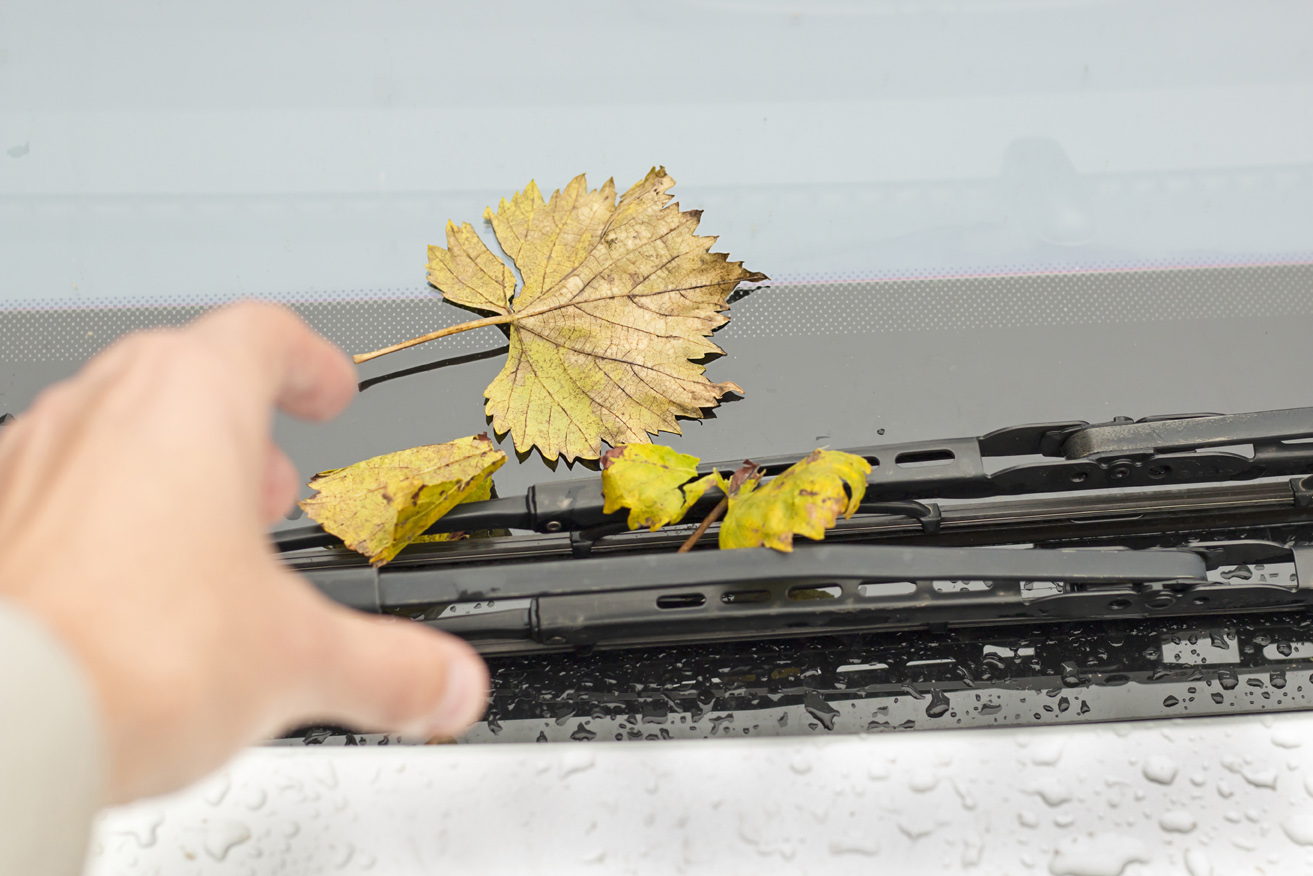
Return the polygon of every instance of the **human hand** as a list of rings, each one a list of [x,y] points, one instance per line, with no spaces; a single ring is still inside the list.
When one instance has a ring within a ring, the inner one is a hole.
[[[327,420],[341,411],[355,394],[355,369],[342,354],[283,307],[245,302],[212,312],[183,329],[142,332],[120,341],[90,361],[75,377],[47,389],[0,437],[0,593],[43,620],[81,661],[97,697],[109,751],[110,803],[177,789],[222,764],[239,747],[293,725],[320,721],[418,735],[455,734],[479,717],[487,700],[488,671],[474,650],[460,640],[408,622],[371,618],[333,604],[275,558],[265,531],[293,504],[301,483],[294,466],[270,438],[273,406],[305,419]]]

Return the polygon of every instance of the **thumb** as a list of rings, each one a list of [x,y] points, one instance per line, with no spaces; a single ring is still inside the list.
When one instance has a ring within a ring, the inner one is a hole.
[[[486,708],[490,678],[483,660],[472,647],[459,638],[404,619],[372,617],[323,600],[321,628],[328,646],[317,650],[320,658],[310,665],[303,719],[324,720],[364,730],[424,737],[458,735],[479,718]]]

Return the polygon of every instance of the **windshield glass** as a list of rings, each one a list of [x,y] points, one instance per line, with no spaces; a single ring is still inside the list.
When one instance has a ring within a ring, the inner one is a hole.
[[[719,236],[718,248],[771,277],[768,287],[736,302],[710,377],[739,383],[746,395],[672,443],[707,459],[743,456],[982,432],[1016,422],[1203,409],[1249,409],[1293,403],[1274,376],[1290,372],[1313,313],[1305,267],[1313,234],[1313,128],[1299,111],[1313,88],[1298,28],[1273,26],[1285,10],[1216,4],[1151,7],[1112,2],[934,4],[836,2],[805,7],[773,2],[682,2],[651,9],[579,3],[569,16],[536,4],[298,10],[254,5],[61,15],[40,5],[10,7],[1,76],[0,247],[3,356],[30,366],[6,391],[9,410],[127,328],[190,318],[198,307],[250,294],[289,302],[352,353],[464,320],[425,283],[425,246],[442,242],[446,220],[471,221],[491,243],[481,212],[534,179],[547,192],[582,172],[626,186],[657,163],[670,169],[680,206],[705,210],[701,231]],[[456,358],[462,363],[375,384],[331,430],[284,424],[281,435],[306,473],[386,451],[484,430],[478,394],[500,367],[503,335],[489,327],[382,359],[361,368],[365,380]],[[498,476],[504,494],[551,475],[536,458]],[[1219,364],[1260,321],[1262,336],[1240,369]],[[1188,21],[1189,40],[1170,37]]]

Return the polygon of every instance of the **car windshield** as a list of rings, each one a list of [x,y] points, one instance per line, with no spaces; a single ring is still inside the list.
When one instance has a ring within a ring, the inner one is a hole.
[[[259,5],[84,10],[75,20],[43,5],[5,9],[6,28],[28,36],[0,47],[0,402],[12,413],[118,336],[141,326],[182,323],[216,303],[250,295],[285,302],[352,354],[467,320],[425,282],[426,246],[443,243],[446,222],[469,222],[496,249],[482,212],[534,180],[547,193],[584,171],[594,187],[613,175],[621,189],[664,164],[681,208],[705,210],[699,230],[768,281],[740,288],[707,375],[742,386],[743,395],[655,440],[711,461],[980,434],[1006,425],[1204,411],[1233,412],[1300,406],[1313,316],[1313,130],[1307,111],[1313,87],[1306,28],[1281,25],[1282,10],[1225,4],[1163,8],[1111,2],[928,4],[837,0],[816,4],[689,1],[647,7],[586,3],[562,17],[554,4],[358,7],[321,14]],[[1307,707],[1307,693],[1284,672],[1308,674],[1302,621],[1222,619],[1216,624],[1158,622],[1078,631],[1038,628],[960,637],[930,631],[856,640],[731,645],[611,655],[506,658],[494,665],[499,695],[474,741],[795,732],[1037,722]],[[278,420],[277,435],[305,476],[379,454],[489,431],[481,394],[505,361],[506,336],[489,326],[362,364],[360,398],[331,425]],[[495,479],[501,496],[590,471],[513,454]],[[1262,683],[1236,688],[1238,668]],[[1203,678],[1202,664],[1238,667]]]

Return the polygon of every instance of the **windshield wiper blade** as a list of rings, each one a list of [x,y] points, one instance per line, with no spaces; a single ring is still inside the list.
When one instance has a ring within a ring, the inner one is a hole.
[[[888,503],[938,499],[971,499],[1080,491],[1192,485],[1313,474],[1313,443],[1299,443],[1313,439],[1313,407],[1235,414],[1191,414],[1115,420],[1097,425],[1078,420],[1003,428],[979,437],[846,448],[872,464],[865,504],[868,513],[891,513]],[[596,536],[624,529],[624,513],[605,514],[600,476],[536,484],[523,495],[459,505],[430,528],[429,533],[516,528],[544,533],[593,531]],[[271,535],[276,548],[285,552],[338,544],[338,540],[316,525],[284,529]],[[775,476],[806,453],[753,460]],[[686,520],[696,521],[705,516],[721,497],[713,487],[690,512]],[[901,513],[935,522],[933,506],[905,505]],[[700,471],[730,470],[739,463],[703,463]],[[1239,446],[1253,446],[1252,454],[1232,451]]]
[[[1011,544],[1077,547],[1113,543],[1136,547],[1169,547],[1188,541],[1194,533],[1213,533],[1214,538],[1262,538],[1282,541],[1313,540],[1313,476],[1299,478],[1157,490],[1108,491],[1076,496],[1064,495],[937,503],[908,509],[909,503],[883,503],[839,522],[826,534],[825,543],[889,543],[937,546],[981,546]],[[389,566],[461,566],[570,558],[579,559],[645,552],[675,552],[695,526],[691,522],[653,532],[628,530],[623,524],[581,532],[484,537],[411,546],[396,557]],[[310,550],[285,554],[285,561],[299,570],[366,564],[364,556],[339,548],[331,550]],[[718,525],[713,524],[698,551],[715,549]]]
[[[465,568],[333,568],[306,571],[310,581],[329,597],[360,610],[406,616],[462,636],[487,654],[586,647],[632,647],[755,638],[1017,623],[1307,609],[1313,606],[1313,548],[1253,540],[1202,542],[1185,549],[1021,549],[819,545],[784,554],[764,549],[494,565]],[[1226,567],[1259,564],[1292,566],[1295,571],[1284,577],[1209,574]]]

